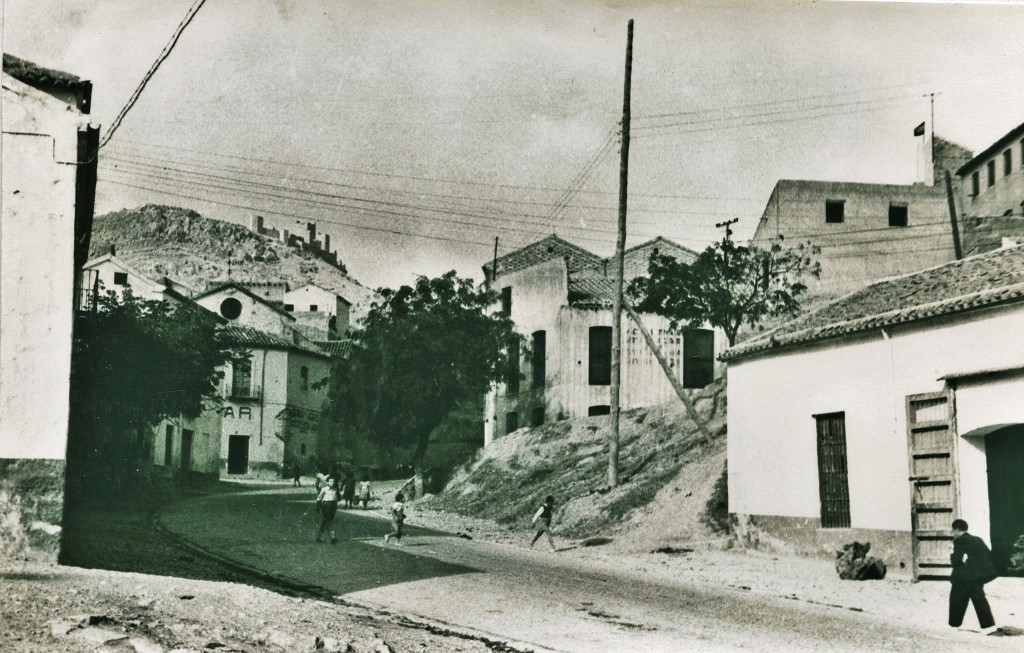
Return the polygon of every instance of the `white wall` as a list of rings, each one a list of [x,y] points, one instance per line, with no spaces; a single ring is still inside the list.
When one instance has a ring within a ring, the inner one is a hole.
[[[2,140],[2,218],[0,226],[0,458],[64,459],[66,450],[74,283],[74,234],[76,165],[59,163],[77,161],[77,134],[84,117],[73,108],[4,74],[2,97],[3,133]],[[21,135],[8,132],[24,132],[39,135]]]
[[[960,315],[932,325],[894,327],[888,340],[879,329],[855,339],[737,361],[729,365],[728,454],[730,513],[816,518],[820,516],[816,443],[815,414],[845,411],[852,528],[910,530],[910,502],[905,405],[906,395],[943,390],[944,375],[1024,364],[1024,306],[1018,305]],[[988,502],[983,449],[958,437],[963,517],[973,525],[988,524],[987,512],[978,507]],[[981,397],[992,389],[962,387],[957,393],[959,433],[985,422],[1022,421],[1018,411],[992,409],[997,401],[1015,396],[1013,388],[1000,389],[999,399]]]
[[[101,294],[112,290],[121,298],[125,286],[116,284],[114,280],[115,273],[123,272],[127,274],[127,283],[130,287],[134,296],[152,300],[163,300],[165,287],[151,279],[139,275],[125,266],[114,260],[108,259],[86,266],[82,269],[96,270],[101,286]]]
[[[238,318],[230,321],[231,324],[250,327],[280,336],[291,337],[291,324],[295,321],[274,310],[262,302],[239,290],[229,287],[209,295],[204,296],[194,300],[200,305],[221,316],[221,305],[227,298],[232,297],[238,300],[242,306],[241,313]]]

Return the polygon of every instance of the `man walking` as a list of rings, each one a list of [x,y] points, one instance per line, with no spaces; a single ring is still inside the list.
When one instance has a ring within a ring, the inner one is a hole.
[[[968,602],[972,602],[983,633],[990,634],[996,630],[994,619],[984,591],[984,584],[994,579],[996,575],[990,550],[982,539],[968,533],[968,523],[961,519],[957,519],[952,523],[953,539],[951,586],[949,601],[949,626],[954,627],[961,627],[966,611]]]
[[[533,517],[532,523],[536,525],[537,531],[530,545],[532,547],[542,535],[546,535],[551,552],[557,552],[550,530],[553,516],[554,498],[552,495],[548,495]]]

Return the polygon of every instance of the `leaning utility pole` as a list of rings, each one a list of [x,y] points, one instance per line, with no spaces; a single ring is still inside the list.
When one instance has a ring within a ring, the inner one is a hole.
[[[951,179],[949,170],[945,170],[945,183],[949,213],[951,224],[955,258],[959,260],[963,258],[963,254],[956,213],[956,208]]]
[[[630,95],[633,33],[633,19],[628,21],[621,144],[618,230],[615,260],[615,288],[612,319],[612,338],[610,390],[611,394],[610,406],[611,432],[609,443],[609,456],[608,483],[611,488],[618,485],[619,424],[620,414],[621,352],[622,330],[622,304],[627,204],[629,138],[630,132]]]

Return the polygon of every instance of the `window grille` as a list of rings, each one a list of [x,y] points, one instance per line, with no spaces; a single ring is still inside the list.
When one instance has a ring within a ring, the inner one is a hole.
[[[819,491],[821,511],[821,527],[826,528],[849,528],[851,524],[845,428],[845,413],[842,412],[815,416],[817,427],[817,447],[819,478]]]
[[[589,328],[589,385],[610,385],[611,375],[611,361],[612,327],[597,326]]]
[[[691,329],[683,332],[683,388],[702,388],[713,382],[714,372],[714,331],[706,329]]]

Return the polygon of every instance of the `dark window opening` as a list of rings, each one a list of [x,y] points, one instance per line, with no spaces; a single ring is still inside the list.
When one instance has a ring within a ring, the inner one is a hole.
[[[589,328],[589,385],[610,385],[611,371],[612,327],[597,326]]]
[[[115,285],[123,286],[128,284],[128,276],[126,272],[114,272],[113,279]]]
[[[996,174],[995,169],[995,161],[988,161],[987,168],[987,183],[988,187],[992,187],[995,183]]]
[[[683,388],[702,388],[713,382],[714,372],[714,331],[707,329],[692,329],[683,332]]]
[[[512,289],[510,286],[502,288],[501,293],[501,311],[503,315],[510,316],[512,308]]]
[[[242,311],[242,304],[237,298],[229,297],[222,301],[220,308],[220,312],[222,316],[230,320],[234,320],[238,318]]]
[[[283,309],[287,312],[293,312],[294,310],[294,305],[292,304],[285,304]]]
[[[309,390],[309,368],[303,365],[300,369],[301,386],[302,390]]]
[[[826,200],[825,207],[825,223],[844,223],[844,210],[845,200]]]
[[[971,192],[971,196],[974,197],[978,196],[980,193],[980,180],[979,171],[972,172],[971,180],[972,188]]]
[[[532,387],[537,388],[544,387],[546,374],[546,332],[542,330],[533,333],[532,340],[532,350],[531,354],[532,360]]]
[[[821,511],[821,527],[826,528],[849,528],[851,524],[845,428],[845,413],[842,412],[815,416],[817,429],[817,446],[819,481],[819,492]]]
[[[1004,176],[1010,175],[1012,171],[1012,151],[1008,148],[1003,154],[1003,172]]]
[[[505,425],[505,429],[506,433],[511,433],[518,429],[518,414],[515,412],[511,412],[506,414]]]
[[[250,359],[237,360],[232,363],[232,386],[231,397],[237,397],[246,398],[251,395],[252,363]]]
[[[507,388],[507,392],[510,394],[518,393],[520,389],[520,348],[518,339],[513,339],[510,343],[508,348],[509,356],[509,367],[506,380]]]
[[[906,203],[890,203],[889,208],[889,227],[904,227],[908,226],[908,207]]]
[[[531,427],[538,427],[544,425],[545,413],[545,407],[537,407],[532,409],[531,414]]]
[[[167,425],[165,431],[164,464],[166,466],[171,466],[172,462],[174,427],[171,425]]]
[[[310,309],[309,307],[310,312],[317,312],[318,310],[318,305],[310,305]]]
[[[610,415],[610,405],[595,405],[588,407],[588,416],[599,416]]]

